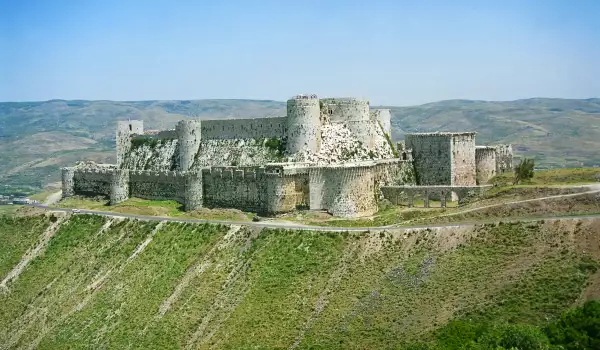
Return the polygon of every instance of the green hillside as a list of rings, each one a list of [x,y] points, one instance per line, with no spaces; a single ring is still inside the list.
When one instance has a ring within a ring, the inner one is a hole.
[[[493,330],[510,321],[537,335],[569,308],[600,297],[600,248],[597,243],[600,219],[568,220],[370,233],[340,233],[262,229],[249,227],[146,222],[76,214],[60,224],[42,216],[0,220],[0,241],[11,256],[0,260],[0,278],[4,279],[12,265],[36,243],[35,235],[43,235],[44,226],[61,224],[45,248],[0,293],[0,348],[105,348],[326,349],[377,349],[406,348],[410,343],[424,350],[428,344],[448,344],[448,328],[466,324]],[[21,236],[16,234],[17,227],[32,228]],[[477,332],[459,336],[477,339]]]
[[[103,101],[73,101],[54,100],[45,102],[10,102],[0,103],[0,183],[13,186],[21,185],[37,188],[60,180],[59,167],[84,159],[100,162],[115,162],[114,147],[115,124],[116,120],[143,119],[148,129],[172,128],[177,121],[184,118],[231,118],[275,116],[285,115],[285,103],[274,101],[239,100],[149,101],[127,102]],[[472,130],[478,132],[478,144],[505,142],[514,143],[517,156],[535,157],[537,166],[544,168],[553,167],[575,167],[600,165],[600,137],[600,99],[575,100],[561,99],[531,99],[506,102],[494,102],[461,100],[445,101],[410,107],[387,107],[393,110],[393,137],[400,140],[405,132],[428,131],[453,131]]]

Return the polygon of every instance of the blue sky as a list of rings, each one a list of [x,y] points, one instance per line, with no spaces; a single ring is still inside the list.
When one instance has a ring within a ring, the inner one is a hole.
[[[0,101],[33,101],[53,99],[100,99],[123,100],[233,98],[283,100],[297,93],[316,93],[320,96],[353,96],[369,98],[373,104],[410,105],[446,99],[509,100],[536,97],[586,98],[600,96],[600,1],[567,0],[389,1],[266,0],[262,1],[126,1],[0,0]]]

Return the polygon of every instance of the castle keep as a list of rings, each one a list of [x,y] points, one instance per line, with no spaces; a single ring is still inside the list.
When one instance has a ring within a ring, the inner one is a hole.
[[[389,193],[405,188],[415,189],[442,186],[450,191],[476,187],[495,175],[512,169],[512,148],[508,145],[476,147],[475,132],[406,134],[403,148],[391,143],[391,112],[385,109],[370,109],[369,101],[349,98],[318,99],[316,95],[299,95],[287,101],[287,115],[283,117],[245,119],[183,120],[172,130],[144,130],[143,121],[118,121],[116,135],[117,164],[78,163],[75,167],[62,168],[63,198],[74,195],[107,196],[113,205],[133,197],[155,200],[175,200],[183,204],[186,210],[208,207],[235,208],[248,211],[273,214],[292,211],[299,208],[326,211],[336,216],[351,217],[370,215],[377,211],[377,202]]]

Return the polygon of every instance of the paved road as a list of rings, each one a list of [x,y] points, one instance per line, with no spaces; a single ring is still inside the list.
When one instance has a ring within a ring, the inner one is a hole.
[[[255,222],[245,221],[241,222],[222,220],[188,219],[168,217],[152,216],[118,213],[101,211],[81,209],[79,214],[92,214],[120,218],[127,218],[151,221],[163,221],[187,223],[207,223],[227,225],[244,225],[257,227],[300,230],[337,231],[335,232],[354,231],[382,231],[394,229],[414,229],[433,228],[456,227],[471,226],[479,224],[502,222],[532,221],[541,220],[600,218],[600,214],[596,214],[576,216],[549,216],[530,218],[495,219],[456,223],[449,223],[430,225],[417,225],[409,226],[395,225],[372,227],[341,227],[313,226],[297,224],[287,224],[263,222]],[[33,204],[29,206],[55,211],[72,212],[71,208],[55,208],[40,204]]]

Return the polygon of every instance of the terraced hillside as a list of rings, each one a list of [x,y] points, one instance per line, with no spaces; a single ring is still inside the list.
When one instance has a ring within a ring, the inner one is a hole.
[[[13,186],[24,185],[38,188],[60,179],[59,167],[83,159],[94,160],[100,162],[114,162],[114,146],[115,124],[117,120],[143,119],[148,128],[172,128],[178,120],[186,118],[241,118],[285,115],[285,103],[276,101],[236,100],[154,101],[123,102],[113,101],[73,101],[53,100],[44,102],[10,102],[0,103],[0,183]],[[575,167],[600,165],[600,142],[597,136],[600,131],[600,99],[575,100],[563,99],[529,99],[516,101],[498,102],[459,100],[445,101],[410,107],[392,107],[393,138],[402,139],[405,132],[474,130],[478,132],[478,143],[514,143],[517,156],[535,157],[537,167]]]
[[[77,214],[63,219],[40,216],[0,219],[0,273],[3,280],[0,295],[0,348],[163,348],[270,349],[315,348],[330,349],[401,348],[417,342],[438,342],[443,330],[461,320],[487,325],[509,322],[537,327],[550,323],[566,309],[600,297],[599,245],[600,219],[568,220],[367,233],[341,233],[263,229],[243,226],[227,226],[138,221]]]

